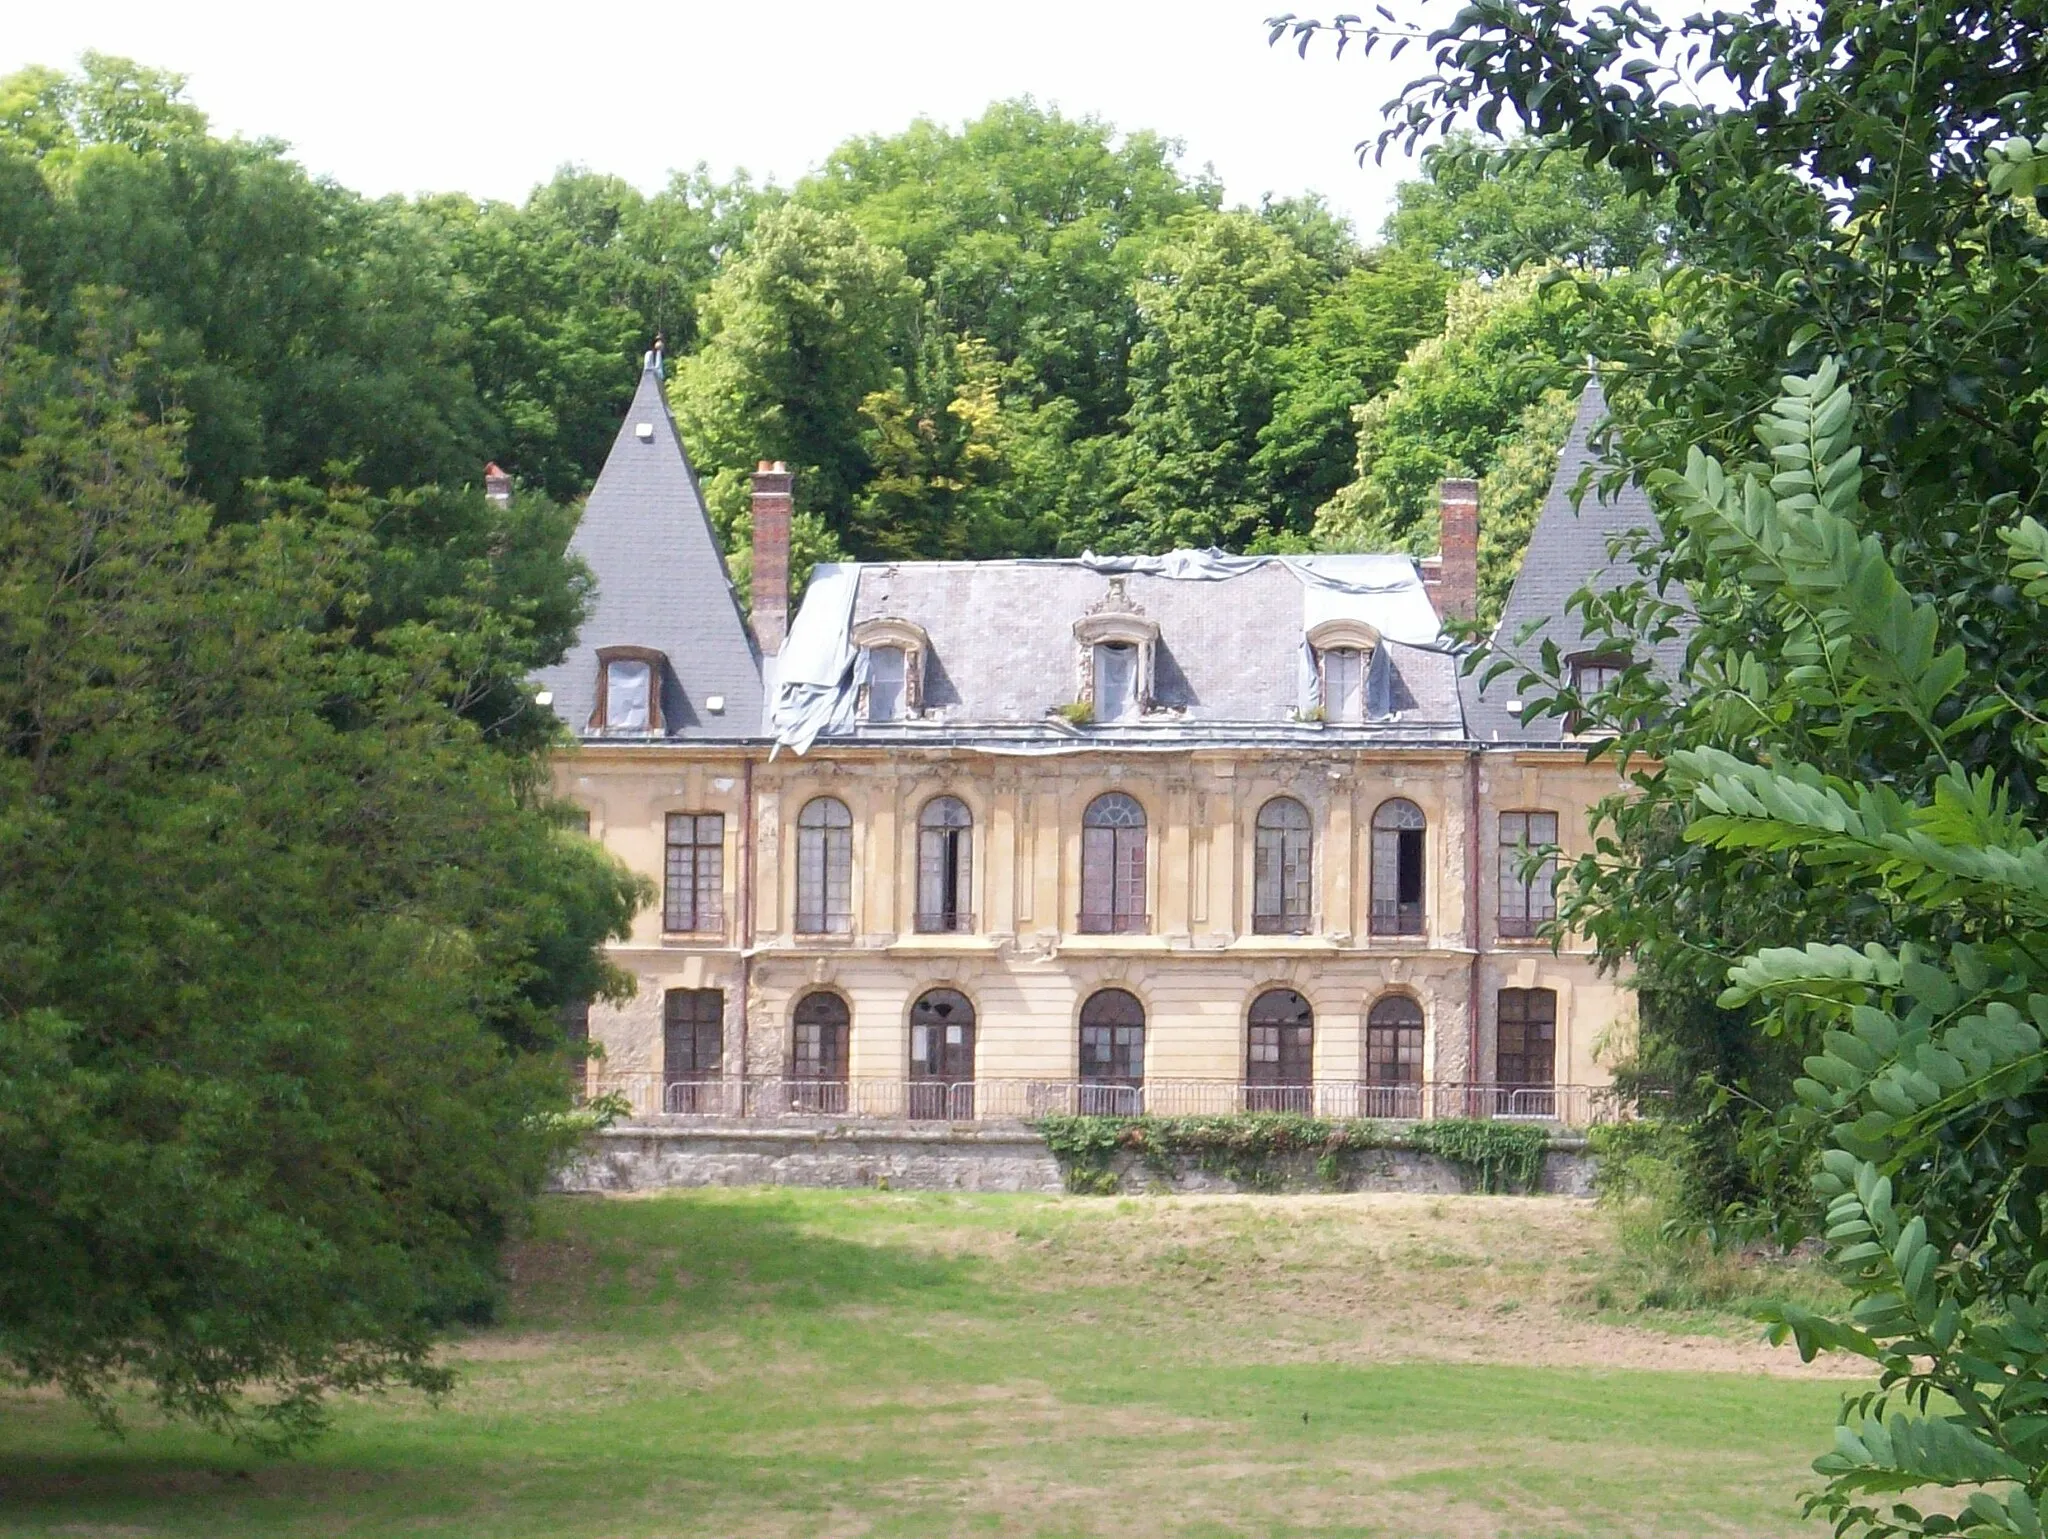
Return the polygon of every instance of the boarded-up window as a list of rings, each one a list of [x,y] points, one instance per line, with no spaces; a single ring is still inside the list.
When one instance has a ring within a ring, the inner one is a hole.
[[[971,904],[972,820],[968,807],[957,798],[943,795],[926,803],[919,816],[919,855],[916,929],[928,933],[970,932],[974,928]]]
[[[715,932],[723,929],[723,814],[668,814],[663,928],[672,932]]]
[[[1285,796],[1267,801],[1258,813],[1255,832],[1253,930],[1257,933],[1305,934],[1310,930],[1312,901],[1312,837],[1309,813],[1301,803]]]
[[[1555,855],[1545,855],[1532,872],[1527,868],[1532,853],[1557,843],[1557,814],[1546,811],[1520,811],[1500,813],[1498,864],[1499,895],[1498,920],[1500,934],[1505,937],[1528,937],[1537,934],[1543,924],[1555,917]]]
[[[1382,803],[1373,815],[1370,930],[1377,934],[1421,934],[1425,927],[1425,816],[1411,801],[1397,798]]]
[[[852,819],[844,803],[833,797],[818,797],[806,804],[798,819],[796,931],[806,934],[846,935],[852,932]]]
[[[1085,933],[1143,933],[1150,927],[1146,907],[1146,819],[1142,807],[1130,796],[1114,792],[1097,797],[1084,812],[1080,930]]]
[[[1556,993],[1548,989],[1502,989],[1497,997],[1496,1083],[1505,1086],[1548,1086],[1554,1083],[1555,1059]]]

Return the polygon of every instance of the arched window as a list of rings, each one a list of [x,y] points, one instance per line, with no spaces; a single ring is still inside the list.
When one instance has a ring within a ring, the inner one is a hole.
[[[1142,1003],[1130,992],[1115,988],[1097,991],[1085,1001],[1080,1016],[1079,1064],[1081,1081],[1079,1110],[1084,1114],[1133,1114],[1141,1110],[1144,1073],[1145,1012]]]
[[[1264,803],[1257,816],[1255,833],[1253,930],[1263,934],[1305,934],[1310,930],[1312,902],[1312,839],[1310,815],[1301,803],[1289,797],[1276,797]]]
[[[940,1118],[969,1121],[973,1116],[975,1057],[975,1013],[972,1003],[962,994],[948,987],[927,991],[913,1005],[910,1017],[911,1028],[909,1115],[914,1118]]]
[[[1095,798],[1084,812],[1083,827],[1081,909],[1078,928],[1084,933],[1143,933],[1150,927],[1146,907],[1146,819],[1142,807],[1128,795],[1111,791]]]
[[[833,797],[817,797],[804,806],[798,820],[796,932],[806,934],[846,935],[851,933],[852,846],[850,813],[844,803]]]
[[[1248,1013],[1246,1066],[1246,1106],[1251,1111],[1311,1112],[1312,1091],[1313,1012],[1306,999],[1295,990],[1270,989],[1257,996]]]
[[[1425,927],[1425,819],[1421,810],[1409,800],[1394,798],[1381,803],[1372,818],[1372,850],[1370,931],[1376,934],[1422,934]]]
[[[1374,1002],[1368,1014],[1366,1038],[1367,1089],[1365,1115],[1383,1117],[1414,1117],[1420,1114],[1424,1021],[1420,1005],[1407,995],[1387,995]]]
[[[972,815],[957,797],[941,796],[926,802],[919,816],[919,855],[916,930],[927,933],[971,932],[974,927],[971,904]]]
[[[850,1015],[846,1001],[834,992],[816,991],[802,997],[794,1010],[789,1104],[793,1110],[843,1114],[847,1109]]]

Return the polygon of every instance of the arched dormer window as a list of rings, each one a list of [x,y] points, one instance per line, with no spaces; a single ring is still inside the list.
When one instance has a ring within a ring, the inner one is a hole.
[[[919,718],[923,711],[922,684],[930,645],[927,633],[913,622],[893,617],[878,617],[855,624],[851,638],[865,658],[865,681],[860,690],[859,713],[863,720],[876,722]]]
[[[1368,685],[1372,662],[1381,640],[1375,628],[1359,619],[1344,617],[1325,620],[1310,629],[1307,639],[1316,659],[1321,704],[1326,722],[1362,724],[1369,717]]]
[[[596,700],[590,723],[592,730],[612,732],[660,732],[665,730],[662,709],[662,687],[666,671],[666,654],[650,648],[619,646],[599,649]]]
[[[1153,708],[1159,626],[1128,598],[1123,577],[1112,577],[1107,595],[1095,609],[1074,623],[1073,632],[1079,647],[1077,699],[1091,707],[1093,718],[1099,722],[1131,721]]]

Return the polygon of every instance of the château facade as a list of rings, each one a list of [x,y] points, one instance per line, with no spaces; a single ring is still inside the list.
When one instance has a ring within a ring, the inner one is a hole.
[[[1630,994],[1577,944],[1545,940],[1553,871],[1529,853],[1555,842],[1567,860],[1587,847],[1590,808],[1618,789],[1617,772],[1550,721],[1522,723],[1509,679],[1482,689],[1442,633],[1439,611],[1470,614],[1476,588],[1476,487],[1445,483],[1443,556],[1132,557],[820,566],[793,617],[786,601],[791,476],[767,464],[754,477],[754,614],[741,614],[652,360],[574,539],[599,588],[577,647],[539,681],[577,742],[555,761],[557,791],[587,815],[589,833],[662,892],[612,955],[639,983],[630,1003],[590,1008],[588,1090],[624,1094],[639,1116],[816,1114],[973,1120],[1062,1110],[1196,1112],[1278,1109],[1344,1116],[1502,1115],[1587,1121],[1632,1024]],[[1650,520],[1639,493],[1571,505],[1601,403],[1589,389],[1501,628],[1505,637],[1538,628],[1589,674],[1624,661],[1577,638],[1563,601],[1606,566],[1608,537]]]

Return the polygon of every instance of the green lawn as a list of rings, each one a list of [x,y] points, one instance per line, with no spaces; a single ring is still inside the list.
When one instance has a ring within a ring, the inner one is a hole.
[[[195,1433],[140,1422],[122,1444],[100,1439],[68,1405],[50,1397],[0,1396],[0,1534],[137,1535],[781,1536],[1384,1535],[1402,1538],[1820,1534],[1795,1516],[1809,1458],[1824,1449],[1841,1384],[1790,1375],[1744,1332],[1678,1337],[1597,1316],[1584,1301],[1602,1262],[1602,1220],[1582,1205],[1540,1200],[1375,1198],[1134,1200],[754,1191],[549,1202],[538,1237],[518,1255],[513,1303],[503,1326],[453,1343],[463,1385],[438,1411],[406,1396],[344,1406],[334,1433],[300,1461],[259,1461]]]

